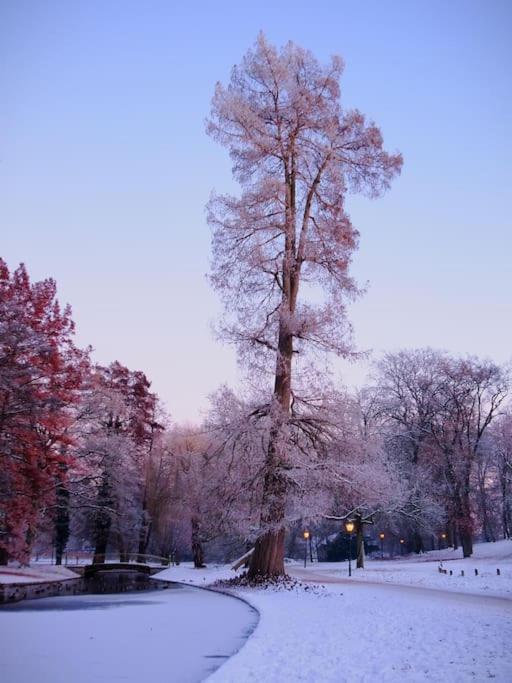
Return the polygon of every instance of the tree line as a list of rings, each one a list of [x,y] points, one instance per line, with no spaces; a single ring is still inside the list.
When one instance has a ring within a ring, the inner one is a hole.
[[[12,274],[1,264],[0,412],[0,560],[28,558],[35,539],[45,532],[52,540],[59,560],[70,536],[93,547],[97,562],[114,546],[120,554],[154,552],[166,556],[187,548],[201,567],[205,544],[227,554],[253,546],[248,572],[251,581],[283,575],[285,551],[292,549],[296,532],[306,524],[323,533],[348,519],[354,519],[360,565],[364,560],[364,531],[370,523],[407,537],[412,550],[422,551],[429,536],[441,532],[468,557],[476,533],[490,540],[511,534],[511,417],[507,403],[509,373],[494,362],[424,349],[388,354],[375,364],[372,381],[355,395],[332,383],[329,360],[333,356],[356,359],[346,305],[361,293],[349,270],[360,237],[346,208],[349,194],[361,193],[373,199],[385,193],[402,170],[402,154],[386,152],[380,129],[359,111],[344,107],[340,85],[344,62],[339,56],[322,65],[310,52],[291,42],[278,50],[261,34],[225,83],[216,86],[206,132],[229,151],[240,192],[236,196],[214,194],[208,204],[208,221],[212,229],[211,283],[223,301],[225,314],[219,325],[219,336],[235,346],[247,379],[242,392],[222,387],[212,396],[210,412],[202,425],[187,429],[171,423],[143,372],[130,370],[116,361],[104,368],[92,362],[90,351],[75,348],[71,312],[58,306],[54,281],[31,284],[23,265]]]
[[[265,506],[267,456],[273,433],[274,407],[263,388],[241,394],[222,386],[212,397],[209,413],[201,425],[184,427],[171,422],[143,371],[131,371],[116,360],[107,367],[92,363],[90,350],[75,347],[70,309],[59,306],[54,280],[32,283],[23,264],[12,272],[0,261],[0,559],[27,562],[34,550],[52,548],[59,564],[67,549],[93,548],[95,562],[103,562],[108,552],[116,552],[121,559],[131,556],[192,557],[197,567],[204,563],[205,546],[215,559],[229,559],[256,543]],[[310,384],[311,395],[296,399],[291,407],[287,433],[289,494],[284,512],[288,551],[293,555],[296,538],[307,525],[318,537],[327,536],[348,518],[358,521],[359,556],[366,522],[407,539],[411,551],[427,549],[432,535],[446,534],[448,542],[470,556],[475,535],[489,541],[512,536],[512,414],[505,405],[510,379],[504,367],[474,358],[458,358],[429,349],[388,354],[375,364],[372,383],[355,393],[323,387],[320,399],[314,395],[319,388]]]

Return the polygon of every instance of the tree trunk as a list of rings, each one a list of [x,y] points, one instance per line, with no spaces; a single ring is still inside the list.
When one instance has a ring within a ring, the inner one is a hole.
[[[459,546],[459,535],[457,525],[455,521],[453,521],[450,526],[451,528],[453,550],[457,550]]]
[[[464,558],[467,558],[471,556],[473,552],[473,525],[471,515],[471,510],[468,492],[462,492],[459,496],[456,502],[457,508],[457,524]]]
[[[262,528],[272,527],[256,540],[254,553],[251,558],[248,574],[248,579],[259,581],[278,576],[284,576],[284,541],[285,537],[284,518],[284,512],[286,488],[286,483],[282,474],[275,465],[272,469],[267,469],[264,486],[264,509],[262,515]]]
[[[4,548],[0,548],[0,566],[6,566],[8,563],[9,556],[7,550]]]
[[[202,545],[200,537],[200,523],[198,517],[193,517],[191,521],[192,530],[191,537],[191,544],[194,564],[194,568],[203,568],[207,565],[204,564],[204,557]]]
[[[248,577],[252,580],[264,580],[270,577],[284,576],[284,547],[285,529],[281,528],[275,532],[268,532],[257,539],[249,568]]]
[[[286,450],[283,433],[289,417],[291,396],[291,368],[293,348],[292,336],[286,329],[287,324],[282,322],[280,328],[274,392],[274,405],[270,408],[275,411],[273,425],[270,431],[263,491],[261,526],[266,531],[256,540],[255,549],[251,559],[248,575],[249,580],[264,580],[268,578],[285,575],[284,565],[285,511],[287,488],[287,483],[284,471],[287,465]]]
[[[355,520],[356,539],[357,555],[356,568],[364,568],[365,553],[364,546],[364,525],[362,521],[361,517],[357,516]]]
[[[418,531],[414,531],[412,539],[413,539],[413,551],[418,554],[424,552],[424,546],[423,539],[421,535]]]
[[[485,476],[479,476],[478,483],[481,515],[483,536],[486,542],[495,541],[494,533],[489,515],[488,506],[488,494],[485,487]]]
[[[463,553],[463,558],[469,558],[473,553],[473,545],[472,534],[466,531],[461,531],[461,542]]]
[[[55,521],[55,551],[56,565],[61,565],[63,556],[69,537],[69,500],[70,494],[63,484],[59,484],[57,487],[56,499],[57,497],[57,511]]]
[[[130,559],[130,555],[125,539],[123,532],[118,528],[116,532],[117,547],[119,555],[119,561],[122,563],[128,563]]]
[[[145,556],[149,540],[149,530],[150,524],[147,512],[146,502],[144,499],[142,508],[140,528],[139,533],[138,552],[137,561],[142,563],[145,559],[144,555]]]
[[[510,538],[512,533],[512,507],[510,503],[510,495],[508,490],[509,486],[506,470],[504,466],[503,469],[500,473],[500,480],[502,500],[502,519],[503,535],[504,539]]]
[[[93,564],[104,563],[109,539],[111,524],[111,517],[110,512],[102,508],[106,507],[111,504],[110,487],[108,477],[104,475],[98,491],[97,503],[99,508],[95,514],[94,525],[94,530],[95,548],[93,560]]]
[[[109,530],[110,524],[108,527],[102,526],[101,527],[97,526],[95,532],[96,532],[95,545],[95,549],[93,559],[93,564],[97,564],[104,563],[107,549]]]

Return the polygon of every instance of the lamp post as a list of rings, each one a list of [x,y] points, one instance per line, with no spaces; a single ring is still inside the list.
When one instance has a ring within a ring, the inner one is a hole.
[[[441,535],[442,543],[442,549],[444,549],[446,545],[446,537],[447,537],[446,533],[442,533]]]
[[[346,531],[349,535],[349,577],[351,577],[351,557],[352,539],[352,535],[354,530],[354,526],[355,526],[353,522],[349,520],[348,519],[345,523],[345,527]]]
[[[307,546],[308,540],[310,536],[310,532],[308,530],[304,530],[303,535],[303,537],[305,542],[304,561],[304,568],[306,568],[307,560]]]
[[[383,543],[385,536],[384,532],[380,532],[379,535],[381,547],[381,559],[383,559]]]
[[[401,556],[402,554],[403,556],[403,551],[405,540],[401,538],[400,541]]]

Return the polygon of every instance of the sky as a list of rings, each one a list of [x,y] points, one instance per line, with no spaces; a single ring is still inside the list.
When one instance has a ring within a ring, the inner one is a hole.
[[[507,0],[326,1],[197,2],[80,0],[1,0],[0,9],[0,254],[12,269],[24,261],[33,280],[55,277],[61,301],[72,304],[79,345],[93,345],[95,360],[105,364],[114,360],[144,371],[176,420],[197,420],[207,406],[207,396],[224,382],[235,385],[241,378],[234,349],[216,340],[210,328],[222,309],[207,280],[210,256],[210,233],[203,210],[211,191],[236,192],[227,152],[208,138],[203,129],[216,81],[224,82],[261,30],[278,46],[292,39],[325,61],[333,54],[341,54],[347,66],[341,83],[344,106],[357,107],[380,126],[388,151],[400,150],[404,157],[403,173],[384,197],[374,201],[350,196],[346,206],[362,238],[351,269],[359,284],[367,284],[367,293],[348,309],[358,349],[380,353],[425,345],[459,354],[475,354],[503,364],[512,358],[512,238],[510,211],[512,124],[512,3]],[[368,363],[336,365],[337,379],[352,387],[364,381]]]

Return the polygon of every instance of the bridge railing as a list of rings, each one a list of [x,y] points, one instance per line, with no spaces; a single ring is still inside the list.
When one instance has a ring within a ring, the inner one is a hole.
[[[168,566],[177,564],[175,557],[171,554],[170,556],[163,556],[152,554],[108,552],[104,555],[97,555],[94,551],[77,549],[70,549],[63,552],[62,565],[77,565],[90,564],[94,562],[99,563],[128,563],[147,564],[153,566]],[[49,549],[38,553],[33,558],[34,563],[47,564],[55,564],[55,555],[53,549]]]

